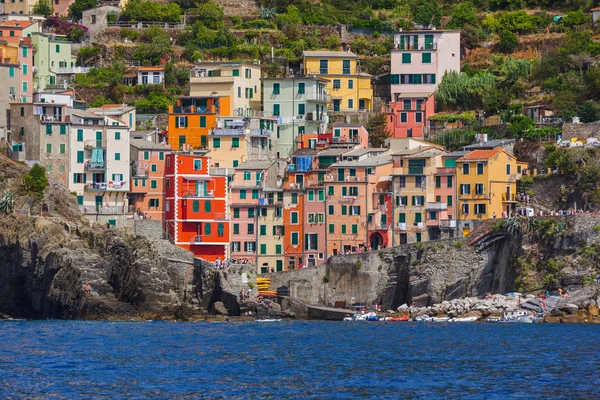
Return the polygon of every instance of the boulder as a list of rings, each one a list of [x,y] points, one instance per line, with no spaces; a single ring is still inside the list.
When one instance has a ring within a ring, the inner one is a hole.
[[[564,313],[557,308],[553,308],[550,313],[552,316],[561,317],[563,314]]]
[[[598,305],[593,304],[595,305],[592,305],[588,306],[588,313],[590,317],[595,317],[600,315],[600,310],[598,306]]]
[[[577,305],[570,303],[566,303],[568,304],[561,304],[557,305],[557,307],[559,310],[568,314],[573,314],[579,311],[579,307]]]
[[[213,306],[214,313],[218,315],[229,315],[229,313],[227,309],[223,303],[221,302],[215,302]]]
[[[397,308],[397,312],[407,312],[409,310],[409,306],[407,304],[403,304]]]

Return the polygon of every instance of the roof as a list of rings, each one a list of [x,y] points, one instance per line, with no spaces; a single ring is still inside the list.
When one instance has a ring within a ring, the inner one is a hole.
[[[322,51],[304,51],[303,54],[304,57],[328,57],[349,58],[357,58],[359,57],[355,54],[351,52],[335,51],[331,51],[326,50]]]
[[[71,114],[82,118],[91,119],[96,119],[101,120],[104,118],[103,117],[86,111],[77,109],[73,109]]]
[[[13,20],[9,20],[9,21],[0,22],[0,26],[12,26],[21,28],[25,28],[35,23],[38,23],[38,21],[18,20],[17,21]]]
[[[465,150],[488,149],[493,149],[514,143],[516,139],[497,139],[484,142],[480,142],[469,145],[462,148]]]
[[[269,168],[270,166],[274,164],[274,161],[266,160],[264,161],[250,161],[240,164],[236,167],[235,166],[235,170],[265,170]]]
[[[597,8],[593,8],[589,11],[600,11],[600,7],[595,7]]]
[[[390,149],[384,148],[359,148],[351,151],[345,154],[345,157],[360,157],[366,154],[373,152],[385,152],[389,150]]]
[[[434,92],[405,92],[401,91],[397,93],[393,93],[397,96],[395,97],[406,98],[426,98],[432,96]]]
[[[374,167],[387,164],[392,163],[392,157],[388,155],[382,155],[380,156],[369,157],[362,160],[354,161],[343,161],[332,165],[332,167],[341,168],[355,168],[370,167]]]
[[[433,148],[433,146],[425,146],[421,147],[421,146],[416,148],[403,150],[398,151],[392,154],[394,156],[409,156],[422,152],[431,148]]]
[[[167,151],[171,150],[170,146],[156,143],[142,139],[130,139],[130,145],[138,149],[156,150],[160,150]]]
[[[138,71],[164,71],[164,68],[162,67],[140,67],[139,66]]]
[[[421,158],[428,158],[434,156],[439,155],[444,153],[444,151],[434,147],[430,147],[424,149],[420,152],[408,155],[404,158],[410,159]]]
[[[502,152],[504,152],[504,148],[499,147],[501,148],[497,148],[489,150],[479,149],[481,150],[474,150],[470,152],[466,155],[458,159],[457,161],[486,161],[492,158]]]
[[[450,158],[459,158],[469,154],[469,151],[455,151],[455,152],[444,154],[443,157]]]
[[[438,33],[442,32],[442,33],[446,32],[451,33],[459,33],[462,31],[458,30],[454,30],[434,29],[424,29],[420,30],[401,30],[395,33],[403,34],[412,33],[423,33],[427,34],[432,33]]]
[[[303,149],[299,149],[295,151],[292,155],[292,157],[311,156],[317,156],[315,155],[319,154],[320,150],[315,149],[311,148],[307,148]]]
[[[320,151],[318,155],[319,157],[324,156],[337,156],[345,153],[349,151],[351,149],[347,148],[330,148]]]
[[[337,123],[331,123],[331,126],[334,127],[363,127],[363,125],[361,124],[355,124]]]

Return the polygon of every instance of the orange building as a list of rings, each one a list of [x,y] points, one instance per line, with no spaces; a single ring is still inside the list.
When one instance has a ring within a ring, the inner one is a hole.
[[[208,149],[208,135],[210,130],[217,127],[217,116],[221,115],[221,110],[229,111],[230,97],[207,97],[187,96],[178,98],[176,106],[169,106],[168,131],[168,142],[173,150],[202,149]]]
[[[209,170],[210,158],[191,154],[176,154],[166,154],[165,177],[166,198],[165,205],[165,228],[170,239],[177,245],[194,253],[195,257],[214,262],[218,257],[222,260],[228,256],[230,229],[227,205],[228,177],[224,175],[212,175]]]
[[[171,149],[168,145],[155,143],[141,139],[131,139],[130,144],[130,159],[132,163],[131,181],[130,186],[129,199],[130,211],[139,212],[152,219],[163,220],[164,216],[165,188],[164,184],[165,166],[165,155],[171,153]]]

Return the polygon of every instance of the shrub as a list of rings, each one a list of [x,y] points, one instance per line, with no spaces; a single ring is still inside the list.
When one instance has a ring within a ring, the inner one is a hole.
[[[24,177],[23,180],[23,187],[28,193],[33,195],[38,198],[42,198],[46,188],[48,184],[48,181],[45,168],[36,163]]]

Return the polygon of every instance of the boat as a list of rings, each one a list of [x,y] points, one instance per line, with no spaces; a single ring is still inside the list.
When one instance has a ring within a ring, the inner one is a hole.
[[[421,315],[423,316],[418,316],[414,318],[414,321],[417,322],[432,322],[432,317],[431,317],[427,315]]]
[[[409,321],[409,316],[404,316],[400,317],[390,317],[386,319],[387,321],[396,322],[402,322]]]
[[[431,320],[433,322],[448,322],[450,319],[450,317],[432,317]]]
[[[472,317],[465,317],[453,318],[448,321],[449,322],[454,322],[465,323],[476,322],[478,319],[478,317],[474,316],[470,316]]]
[[[531,312],[524,310],[517,310],[515,311],[505,311],[502,317],[492,317],[486,318],[486,322],[511,323],[534,323],[535,317]]]
[[[260,322],[264,323],[271,322],[280,322],[283,320],[281,319],[257,319],[256,322]]]

